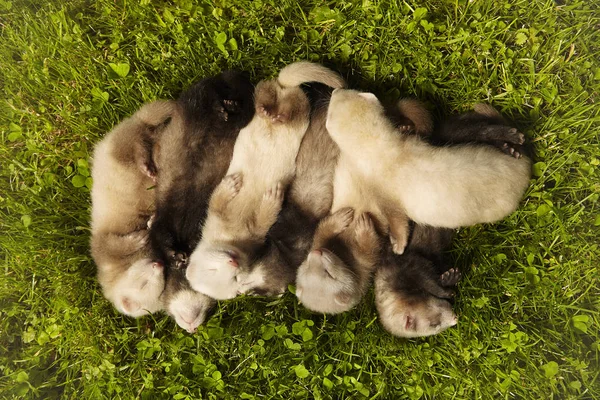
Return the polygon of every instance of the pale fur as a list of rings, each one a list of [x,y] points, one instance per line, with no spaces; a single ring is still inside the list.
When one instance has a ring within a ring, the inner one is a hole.
[[[376,305],[381,323],[387,331],[396,336],[409,338],[427,336],[437,334],[446,329],[457,324],[457,318],[453,311],[449,301],[432,296],[425,296],[417,299],[401,291],[394,291],[391,285],[395,278],[391,275],[394,269],[386,268],[379,268],[375,276],[375,291]]]
[[[309,123],[309,104],[306,96],[299,87],[282,87],[275,81],[261,83],[269,90],[276,91],[276,102],[281,102],[282,97],[292,96],[299,104],[294,104],[290,121],[278,121],[278,111],[272,116],[257,102],[257,113],[248,126],[241,130],[236,142],[231,163],[227,173],[228,177],[240,176],[243,181],[236,193],[224,187],[225,181],[217,187],[211,199],[206,220],[202,232],[202,239],[190,257],[190,263],[187,270],[187,276],[193,288],[215,298],[230,298],[230,293],[219,293],[212,285],[204,270],[230,268],[232,263],[217,258],[215,254],[223,253],[221,246],[233,246],[236,267],[246,268],[253,251],[263,242],[270,227],[276,220],[283,198],[283,192],[292,180],[295,170],[295,161],[301,142]],[[249,243],[246,248],[239,247],[239,243]],[[265,88],[258,85],[257,92]]]
[[[167,312],[176,322],[180,327],[191,333],[195,332],[198,327],[203,324],[207,317],[209,312],[215,304],[215,300],[199,292],[189,289],[184,289],[175,293],[166,307]]]
[[[310,121],[308,98],[298,86],[304,82],[319,82],[336,88],[345,86],[344,80],[336,73],[318,64],[307,62],[297,62],[284,68],[276,80],[260,83],[255,90],[256,115],[249,125],[241,131],[236,142],[227,178],[213,194],[201,240],[191,257],[187,275],[194,288],[217,299],[226,299],[250,291],[279,293],[286,288],[282,279],[271,282],[268,276],[273,268],[289,269],[288,265],[279,265],[287,260],[271,255],[276,250],[273,246],[268,254],[253,263],[252,254],[263,244],[268,230],[276,220],[283,198],[283,192],[291,182],[296,170],[296,160]],[[238,187],[232,190],[232,177],[238,177]]]
[[[338,74],[320,64],[304,61],[300,61],[291,64],[283,68],[280,72],[277,79],[280,84],[285,87],[291,87],[298,86],[307,82],[319,82],[333,88],[342,88],[346,87],[346,83],[342,77]]]
[[[119,124],[95,147],[92,163],[92,172],[93,184],[91,192],[92,205],[91,220],[91,243],[92,255],[98,267],[97,275],[105,297],[111,301],[120,312],[136,317],[160,310],[161,304],[158,298],[164,287],[163,265],[151,256],[148,246],[148,223],[154,211],[154,192],[148,188],[154,185],[154,181],[143,169],[133,155],[123,154],[123,137],[126,144],[141,146],[148,129],[153,129],[168,120],[173,110],[173,102],[157,101],[145,105],[132,116]]]
[[[399,135],[385,116],[381,105],[374,95],[347,90],[336,90],[333,94],[328,113],[327,126],[329,133],[340,148],[341,152],[351,158],[356,172],[360,174],[368,185],[370,193],[377,193],[380,197],[379,204],[392,204],[396,206],[395,212],[402,212],[419,224],[451,228],[498,221],[516,209],[529,183],[531,164],[528,158],[515,159],[507,156],[492,147],[473,145],[457,145],[450,147],[435,147],[415,136]]]

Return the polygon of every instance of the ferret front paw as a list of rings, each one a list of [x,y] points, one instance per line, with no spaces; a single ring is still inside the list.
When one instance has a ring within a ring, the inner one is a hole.
[[[333,224],[334,230],[336,233],[340,233],[349,227],[354,219],[354,209],[350,207],[340,209],[331,216],[331,220]]]
[[[440,277],[440,281],[441,285],[446,287],[455,286],[460,280],[462,276],[461,271],[457,268],[452,268],[444,272]]]
[[[373,233],[375,229],[373,221],[367,212],[361,214],[358,218],[356,222],[355,229],[357,235],[369,234]]]
[[[392,246],[392,249],[394,253],[399,255],[403,254],[406,247],[408,243],[408,235],[401,235],[397,236],[393,235],[390,234],[390,242]]]
[[[238,172],[227,176],[223,178],[222,185],[222,189],[227,197],[227,200],[231,200],[238,195],[242,186],[243,181],[243,177],[242,173]]]
[[[145,162],[140,165],[140,167],[141,171],[155,183],[156,183],[157,174],[157,170],[156,166],[153,162],[149,161],[151,162]]]
[[[283,185],[279,182],[273,187],[272,187],[265,192],[263,196],[263,201],[279,206],[283,203],[284,195]]]

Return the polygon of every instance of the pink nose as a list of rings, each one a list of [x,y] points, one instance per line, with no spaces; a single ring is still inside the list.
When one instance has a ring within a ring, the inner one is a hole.
[[[239,267],[239,264],[237,260],[233,258],[230,258],[228,262],[229,264],[235,268]]]
[[[154,262],[152,265],[154,269],[162,269],[164,268],[164,264],[160,261],[156,261],[158,262]]]
[[[320,249],[317,249],[313,250],[313,253],[316,255],[321,256],[323,255],[323,251]]]

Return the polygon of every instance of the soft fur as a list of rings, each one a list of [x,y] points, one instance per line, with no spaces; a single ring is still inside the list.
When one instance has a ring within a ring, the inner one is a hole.
[[[458,282],[461,276],[457,268],[447,268],[443,261],[442,254],[450,245],[453,234],[453,230],[416,225],[406,252],[402,255],[389,254],[377,269],[375,276],[375,298],[380,321],[386,330],[396,336],[405,337],[416,337],[436,334],[457,323],[457,319],[448,300],[454,297],[454,292],[450,288]]]
[[[327,119],[327,129],[343,154],[352,160],[354,173],[368,185],[364,192],[373,195],[372,206],[380,208],[390,222],[390,236],[396,253],[401,253],[406,243],[408,231],[407,224],[409,218],[420,224],[451,228],[498,221],[516,209],[529,183],[530,171],[530,160],[524,157],[519,159],[507,157],[491,147],[467,144],[436,148],[417,136],[398,134],[397,130],[385,115],[385,111],[374,95],[348,90],[336,90],[332,96]]]
[[[368,287],[372,273],[376,266],[381,248],[377,231],[384,233],[389,232],[389,223],[385,214],[369,200],[374,195],[363,189],[369,187],[362,183],[362,177],[353,172],[353,163],[350,158],[340,153],[338,147],[328,134],[324,122],[325,116],[321,114],[318,119],[319,133],[312,136],[306,135],[307,152],[299,154],[298,160],[304,160],[305,174],[297,177],[295,181],[297,190],[291,189],[289,194],[295,194],[300,207],[318,218],[323,218],[328,209],[332,209],[333,214],[324,219],[317,230],[310,252],[298,270],[296,282],[298,299],[308,308],[314,311],[328,313],[339,313],[349,310],[359,302]],[[416,100],[407,100],[401,101],[402,107],[389,111],[399,123],[414,127],[415,131],[425,135],[431,134],[431,118],[422,104]],[[330,229],[348,216],[351,209],[353,213],[347,225],[341,224],[342,229]],[[327,111],[322,107],[322,114]],[[320,167],[313,168],[313,164]]]
[[[189,333],[193,333],[207,319],[208,315],[217,302],[213,299],[192,289],[189,284],[185,276],[185,269],[180,269],[172,268],[168,270],[167,282],[165,289],[161,296],[164,310],[173,318],[178,325]]]
[[[296,285],[296,294],[301,303],[312,311],[335,314],[349,310],[357,304],[367,290],[371,275],[380,259],[381,244],[372,219],[366,212],[355,217],[355,211],[351,208],[343,208],[322,220],[315,233],[311,252],[298,271]]]
[[[194,288],[218,299],[234,298],[238,293],[252,292],[262,294],[282,293],[293,278],[292,268],[280,250],[281,242],[276,236],[273,243],[264,243],[267,233],[276,220],[282,205],[284,192],[292,180],[296,171],[296,160],[302,141],[310,122],[310,104],[307,96],[297,84],[310,79],[335,82],[337,75],[323,67],[303,62],[289,66],[282,70],[278,79],[259,83],[255,92],[256,115],[252,122],[241,132],[235,146],[234,154],[227,176],[212,195],[207,220],[203,229],[202,240],[192,255],[187,275]],[[266,245],[267,251],[260,255]],[[280,277],[274,280],[272,275]]]
[[[216,76],[203,79],[181,94],[177,102],[168,131],[158,142],[159,146],[155,159],[159,170],[156,192],[157,207],[155,220],[150,233],[151,243],[155,251],[165,259],[168,267],[184,268],[190,253],[200,239],[201,228],[204,221],[211,193],[225,175],[231,159],[235,142],[240,130],[251,120],[254,112],[253,101],[253,86],[246,75],[238,72],[227,71]]]
[[[145,105],[132,116],[119,124],[95,147],[92,166],[93,187],[91,192],[92,204],[91,227],[91,251],[98,268],[98,278],[105,295],[121,313],[136,317],[160,310],[161,304],[158,298],[165,285],[162,264],[148,246],[148,224],[154,212],[154,191],[149,189],[156,183],[156,166],[153,160],[153,146],[168,127],[174,108],[174,102],[157,101]]]

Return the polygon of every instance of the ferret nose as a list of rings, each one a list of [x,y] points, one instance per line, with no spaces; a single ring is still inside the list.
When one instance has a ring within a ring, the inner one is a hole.
[[[158,269],[162,270],[164,268],[164,264],[160,261],[156,261],[158,262],[154,262],[152,265],[154,270]]]
[[[228,262],[231,266],[235,268],[239,267],[239,265],[238,261],[233,258],[230,258]]]
[[[321,256],[323,255],[323,251],[320,249],[317,249],[313,250],[313,253],[316,255]]]

